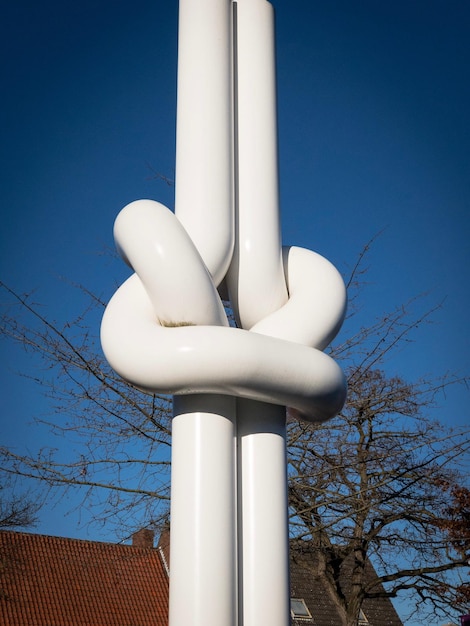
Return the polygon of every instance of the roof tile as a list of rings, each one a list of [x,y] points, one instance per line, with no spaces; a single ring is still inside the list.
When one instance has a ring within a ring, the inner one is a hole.
[[[86,541],[7,531],[0,531],[0,622],[5,626],[16,626],[30,624],[37,626],[76,626],[81,623],[91,626],[166,626],[168,613],[168,580],[158,549]]]

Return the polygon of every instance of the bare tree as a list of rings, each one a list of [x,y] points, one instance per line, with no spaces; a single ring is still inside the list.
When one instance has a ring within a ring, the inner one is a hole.
[[[37,521],[37,514],[40,508],[39,498],[32,496],[29,492],[18,494],[8,478],[0,484],[0,529],[22,528],[34,526]]]
[[[447,532],[450,540],[450,551],[459,555],[465,559],[470,552],[470,489],[464,486],[453,484],[447,481],[440,481],[440,486],[448,492],[450,496],[450,503],[446,505],[443,517],[436,522],[438,528]],[[437,586],[436,593],[443,596],[448,600],[449,594],[452,599],[452,604],[458,607],[462,607],[462,612],[468,612],[470,605],[470,583],[467,575],[467,579],[456,585],[451,589],[444,586]],[[470,561],[466,562],[470,567]]]
[[[315,547],[318,557],[312,576],[322,577],[342,616],[342,626],[355,626],[363,601],[380,596],[393,597],[412,589],[419,610],[433,609],[445,614],[456,597],[460,581],[454,573],[462,572],[469,554],[457,551],[442,520],[451,519],[452,488],[461,484],[458,462],[468,451],[468,435],[451,430],[429,417],[443,389],[459,381],[452,377],[409,383],[385,371],[388,354],[408,341],[413,330],[429,321],[432,311],[414,317],[405,306],[396,311],[356,331],[353,336],[333,348],[332,353],[348,372],[349,400],[341,415],[325,425],[306,425],[291,415],[288,423],[291,532],[297,547]],[[4,472],[45,482],[48,486],[82,490],[84,506],[92,506],[96,520],[117,523],[121,535],[141,524],[158,526],[168,516],[171,405],[168,397],[144,393],[117,377],[101,356],[96,335],[104,304],[89,293],[90,306],[82,317],[61,327],[47,319],[31,298],[22,296],[0,284],[9,303],[0,317],[1,334],[29,351],[43,366],[33,376],[53,407],[51,420],[45,423],[53,433],[74,444],[75,456],[70,459],[59,447],[40,450],[34,457],[21,450],[1,449]],[[348,284],[352,311],[354,315],[363,258],[362,254]],[[378,574],[374,580],[366,572],[370,561]]]
[[[469,527],[459,531],[466,536],[466,543],[449,534],[449,522],[459,513],[451,505],[451,494],[462,489],[461,483],[466,478],[458,471],[460,461],[468,458],[469,442],[468,433],[451,429],[430,417],[440,395],[450,385],[462,381],[449,376],[435,381],[428,378],[412,383],[386,373],[381,367],[389,352],[408,338],[411,331],[428,320],[428,313],[413,319],[404,307],[373,325],[360,329],[356,335],[333,349],[334,356],[346,360],[349,388],[347,404],[340,415],[329,423],[308,426],[291,419],[289,426],[289,488],[291,512],[291,529],[296,550],[314,549],[316,556],[312,576],[320,578],[328,590],[342,617],[341,626],[356,626],[363,601],[380,597],[393,598],[412,589],[416,612],[423,616],[455,616],[455,610],[464,609],[460,575],[467,567],[469,555]],[[371,575],[370,562],[377,572]]]
[[[41,449],[34,455],[12,449],[0,448],[3,471],[11,474],[40,481],[51,487],[81,490],[83,507],[91,507],[96,522],[116,525],[115,531],[125,534],[145,518],[146,524],[158,526],[168,515],[169,489],[171,403],[168,397],[144,392],[125,382],[112,371],[102,355],[98,342],[99,321],[105,304],[84,289],[84,293],[89,297],[89,306],[80,317],[61,326],[44,316],[39,305],[35,304],[30,297],[17,294],[0,282],[8,301],[0,321],[0,334],[16,342],[35,359],[34,373],[26,376],[38,384],[50,403],[51,415],[46,418],[36,416],[36,422],[49,428],[52,434],[51,443],[67,441],[67,451],[60,444]]]

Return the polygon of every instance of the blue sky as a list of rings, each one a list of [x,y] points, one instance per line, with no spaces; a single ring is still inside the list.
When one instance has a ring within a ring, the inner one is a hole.
[[[429,292],[428,303],[444,302],[431,325],[418,331],[415,342],[392,363],[399,373],[411,379],[452,370],[462,374],[470,371],[468,320],[470,272],[469,246],[470,226],[470,77],[470,6],[466,0],[328,1],[276,0],[281,207],[284,242],[317,250],[346,272],[366,242],[378,232],[383,231],[368,258],[370,282],[361,315],[364,323],[421,293]],[[173,207],[174,188],[154,178],[154,172],[174,178],[177,3],[157,0],[67,2],[21,0],[4,6],[0,41],[2,94],[0,279],[18,291],[34,291],[50,318],[70,320],[84,307],[79,295],[65,285],[61,277],[84,285],[108,298],[127,271],[123,264],[100,254],[104,248],[113,246],[112,226],[119,209],[132,200],[148,196]],[[0,425],[3,441],[34,445],[34,432],[28,425],[32,416],[47,409],[47,402],[12,371],[26,366],[25,355],[6,344],[0,344],[3,410]],[[468,391],[456,389],[449,391],[439,415],[449,423],[468,424]],[[75,517],[45,513],[37,531],[83,537]]]

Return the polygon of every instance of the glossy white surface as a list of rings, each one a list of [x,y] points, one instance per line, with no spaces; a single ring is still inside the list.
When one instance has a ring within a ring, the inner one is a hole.
[[[175,212],[197,247],[216,284],[220,283],[225,275],[232,256],[234,231],[233,226],[233,201],[232,62],[232,3],[228,0],[180,0],[179,7],[177,128]]]
[[[250,399],[274,403],[295,408],[311,421],[323,421],[332,417],[340,410],[345,398],[345,381],[341,370],[335,362],[321,351],[299,344],[240,329],[217,326],[203,326],[166,328],[159,325],[152,304],[138,276],[133,274],[118,290],[109,303],[102,321],[101,340],[106,358],[116,372],[142,389],[172,394],[217,393],[241,396]]]
[[[235,626],[237,622],[236,542],[235,461],[236,448],[235,397],[203,396],[175,397],[172,436],[171,552],[170,557],[170,625]]]
[[[275,311],[286,302],[288,296],[283,274],[279,212],[275,63],[274,14],[272,6],[264,0],[242,0],[236,3],[236,37],[237,99],[236,103],[237,171],[236,239],[234,256],[228,276],[228,283],[232,307],[241,327],[248,329],[267,315]]]
[[[286,282],[289,293],[289,298],[285,305],[261,320],[250,330],[323,350],[336,335],[341,327],[346,311],[346,290],[342,277],[333,265],[321,255],[306,249],[293,246],[283,248],[283,256]]]
[[[286,428],[285,413],[282,407],[238,399],[237,406],[239,461],[239,523],[241,529],[239,550],[243,569],[241,573],[239,614],[243,616],[239,623],[244,626],[256,626],[260,624],[279,626],[288,626],[290,621],[289,556],[287,507]]]
[[[152,306],[152,321],[162,326],[197,325],[203,324],[228,325],[224,309],[210,275],[204,264],[198,251],[188,234],[174,214],[162,204],[149,200],[140,200],[127,205],[119,214],[115,222],[114,235],[119,252],[136,273]],[[129,294],[128,304],[124,306],[135,312],[133,299],[135,295]],[[137,355],[133,366],[139,367]],[[135,317],[134,324],[139,327],[139,320]],[[133,332],[128,328],[125,333]],[[154,344],[153,349],[159,348]]]
[[[287,626],[289,622],[289,596],[285,405],[293,408],[304,420],[325,421],[340,412],[346,396],[346,379],[337,364],[322,352],[339,330],[346,311],[346,292],[340,274],[326,259],[311,251],[295,247],[282,249],[279,216],[273,9],[266,0],[180,0],[177,121],[176,214],[151,199],[133,202],[121,211],[114,226],[117,249],[135,272],[114,294],[106,309],[101,326],[101,343],[108,362],[125,379],[147,391],[175,394],[172,442],[171,542],[170,575],[170,626]],[[230,328],[216,287],[226,278],[232,305],[241,328]],[[232,72],[231,7],[235,8],[234,68]]]

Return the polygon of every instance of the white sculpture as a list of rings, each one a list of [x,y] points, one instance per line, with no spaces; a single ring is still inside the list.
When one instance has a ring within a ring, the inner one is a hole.
[[[170,626],[287,626],[289,619],[288,533],[285,446],[285,406],[291,407],[307,420],[322,421],[333,417],[342,407],[346,392],[345,378],[337,365],[322,351],[337,333],[345,315],[346,298],[343,280],[331,264],[316,253],[295,247],[282,250],[279,222],[273,9],[265,0],[180,0],[179,35],[176,184],[176,213],[151,200],[136,201],[123,209],[115,222],[115,238],[120,253],[135,273],[122,285],[110,301],[102,321],[101,338],[105,356],[117,373],[137,386],[150,391],[175,394],[172,445],[170,592]],[[239,328],[230,328],[217,288],[225,281]]]

